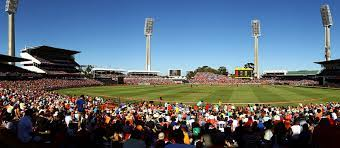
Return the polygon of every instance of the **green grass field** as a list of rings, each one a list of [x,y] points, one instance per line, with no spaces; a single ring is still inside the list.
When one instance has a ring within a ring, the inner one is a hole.
[[[59,90],[56,92],[69,95],[81,95],[81,94],[93,96],[100,96],[107,99],[112,98],[119,98],[131,101],[130,99],[137,100],[156,100],[160,97],[167,101],[173,101],[186,103],[195,102],[202,100],[206,102],[217,103],[220,98],[223,103],[259,103],[282,104],[292,104],[316,102],[336,101],[340,101],[340,89],[314,88],[297,87],[285,86],[275,86],[263,85],[259,86],[255,85],[225,86],[195,85],[191,89],[191,85],[172,85],[170,86],[106,86],[94,87],[74,88]]]

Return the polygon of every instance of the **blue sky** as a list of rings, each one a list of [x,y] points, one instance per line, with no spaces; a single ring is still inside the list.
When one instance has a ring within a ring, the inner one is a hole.
[[[213,67],[226,66],[229,71],[248,62],[253,62],[253,40],[251,36],[251,19],[261,19],[262,34],[259,47],[260,71],[276,69],[298,70],[309,69],[320,69],[319,65],[312,62],[324,60],[324,32],[319,9],[321,4],[326,3],[330,4],[334,22],[331,34],[332,41],[331,45],[332,59],[340,58],[340,31],[337,26],[337,20],[340,20],[340,2],[335,0],[224,0],[71,0],[21,0],[16,17],[16,54],[19,55],[19,51],[26,46],[46,45],[69,49],[80,50],[80,54],[76,56],[78,63],[95,65],[105,67],[140,70],[144,69],[145,59],[145,38],[143,32],[145,17],[152,17],[156,19],[151,43],[152,63],[152,69],[166,73],[169,68],[177,68],[185,71],[194,69],[199,66],[207,65]],[[4,11],[5,0],[0,1],[0,53],[7,54],[7,15]]]

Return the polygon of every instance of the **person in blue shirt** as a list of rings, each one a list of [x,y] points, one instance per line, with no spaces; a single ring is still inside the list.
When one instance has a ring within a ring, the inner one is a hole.
[[[78,112],[84,112],[85,110],[85,105],[86,103],[84,99],[84,95],[79,96],[81,97],[76,101],[76,104]]]

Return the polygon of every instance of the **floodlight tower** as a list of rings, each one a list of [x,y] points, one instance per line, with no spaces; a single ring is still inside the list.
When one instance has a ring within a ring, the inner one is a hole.
[[[326,61],[329,61],[331,57],[330,46],[330,28],[333,24],[332,18],[329,5],[327,4],[325,4],[321,6],[320,10],[322,18],[323,25],[325,29],[325,55]]]
[[[11,56],[15,56],[15,25],[14,16],[17,10],[19,0],[7,0],[6,2],[6,6],[5,10],[8,14],[9,27],[8,37],[8,55]],[[15,65],[15,62],[9,62],[9,64],[14,65]]]
[[[154,22],[153,18],[146,18],[145,21],[144,35],[146,36],[146,63],[145,67],[146,71],[151,71],[151,53],[150,49],[151,43],[151,37],[153,29],[153,22]]]
[[[258,20],[252,20],[252,28],[254,40],[254,77],[258,79],[260,78],[259,70],[258,55],[258,41],[260,34],[260,21]]]

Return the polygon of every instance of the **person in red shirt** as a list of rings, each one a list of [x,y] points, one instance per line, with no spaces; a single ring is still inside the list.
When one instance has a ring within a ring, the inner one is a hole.
[[[195,112],[196,111],[198,110],[198,106],[196,104],[194,107]]]
[[[207,103],[205,107],[205,110],[208,111],[210,107],[209,103]]]
[[[172,105],[170,103],[167,108],[169,112],[170,111],[172,110]]]

